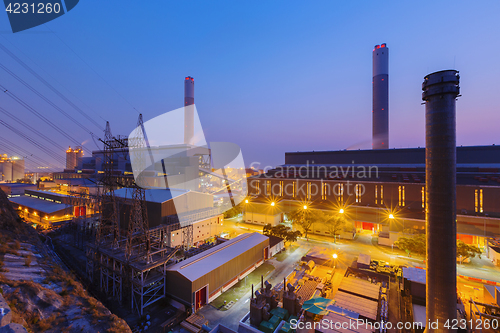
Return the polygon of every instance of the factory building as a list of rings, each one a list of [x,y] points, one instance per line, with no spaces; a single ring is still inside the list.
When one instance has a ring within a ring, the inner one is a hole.
[[[0,155],[0,182],[14,182],[25,177],[25,163],[24,159],[15,156],[9,158],[7,154],[2,154],[4,155]]]
[[[14,183],[0,183],[0,190],[2,190],[8,197],[24,195],[25,194],[25,190],[34,190],[38,189],[36,184]]]
[[[9,200],[12,204],[14,208],[18,211],[20,216],[24,218],[29,222],[36,225],[40,225],[47,228],[60,223],[71,220],[74,208],[68,204],[68,196],[60,194],[49,192],[26,189],[23,195],[10,197]]]
[[[257,233],[247,233],[230,240],[167,268],[166,276],[167,284],[166,293],[175,300],[182,303],[196,311],[216,298],[225,291],[242,279],[269,258],[269,237]]]
[[[372,136],[373,140],[372,143],[373,149],[388,149],[389,145],[389,83],[388,85],[389,50],[385,43],[380,45],[375,46],[372,53],[373,63],[373,76],[372,80],[373,94],[372,111],[373,125]]]
[[[277,209],[282,209],[285,214],[290,211],[301,207],[306,203],[309,208],[324,209],[331,211],[343,209],[348,219],[353,221],[357,230],[369,230],[373,232],[380,232],[379,241],[385,245],[390,245],[402,234],[424,233],[425,227],[426,190],[425,185],[425,148],[307,152],[285,153],[285,164],[263,174],[248,179],[249,195],[254,197],[245,208],[245,212],[248,217],[256,206],[255,213],[259,214],[262,210],[255,203],[269,204],[269,198],[274,198]],[[460,239],[469,244],[475,244],[482,247],[486,246],[486,239],[500,237],[500,206],[498,202],[500,195],[500,146],[471,146],[457,147],[456,156],[457,163],[456,190],[457,234]],[[326,235],[326,231],[319,231]]]

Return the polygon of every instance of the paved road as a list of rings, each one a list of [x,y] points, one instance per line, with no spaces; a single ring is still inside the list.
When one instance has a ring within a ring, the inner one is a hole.
[[[404,265],[412,267],[426,267],[423,258],[412,258],[407,256],[400,250],[377,245],[371,233],[364,232],[357,235],[355,240],[342,240],[334,244],[329,236],[311,235],[308,240],[301,238],[295,243],[300,246],[282,262],[272,259],[268,262],[275,266],[275,270],[265,278],[274,285],[280,282],[292,271],[294,266],[306,252],[315,246],[334,250],[338,255],[338,268],[345,268],[351,265],[352,261],[361,253],[369,254],[374,259],[385,260],[391,264]],[[214,326],[220,323],[232,329],[237,329],[239,320],[249,311],[249,302],[251,291],[249,286],[249,291],[227,311],[220,311],[209,305],[200,310],[200,314],[204,315],[209,321],[209,326]],[[457,269],[459,274],[500,282],[500,269],[483,256],[482,260],[475,257],[470,264],[458,265]],[[225,219],[224,224],[224,231],[229,233],[231,237],[248,232],[262,232],[262,226],[243,223],[238,219]],[[399,314],[392,314],[392,320]]]

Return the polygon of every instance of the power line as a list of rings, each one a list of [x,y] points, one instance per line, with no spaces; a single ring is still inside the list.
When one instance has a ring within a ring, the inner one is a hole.
[[[139,114],[141,113],[122,95],[110,84],[95,70],[81,57],[63,40],[52,30],[50,28],[48,25],[45,25],[71,52],[72,52],[85,64],[104,82],[118,95],[126,102],[131,106],[133,110],[134,110]]]
[[[30,152],[23,148],[22,148],[8,140],[0,136],[0,146],[3,146],[12,151],[24,157],[25,158],[29,158],[33,164],[34,163],[35,163],[41,166],[50,166],[55,169],[59,168],[55,165],[43,159],[36,156]]]
[[[10,97],[29,111],[35,115],[40,119],[50,126],[55,130],[78,146],[82,145],[81,144],[80,142],[69,135],[58,127],[51,121],[44,116],[33,108],[28,104],[7,89],[2,85],[0,83],[0,89],[2,89],[4,93]]]
[[[94,135],[91,131],[63,110],[56,105],[51,101],[18,76],[7,68],[2,64],[0,62],[0,67],[10,75],[13,77],[47,103],[64,115],[85,131],[91,135]]]
[[[56,142],[49,138],[45,135],[29,125],[8,111],[1,107],[0,108],[0,112],[10,117],[20,123],[20,124],[39,136],[44,139],[51,144],[55,146],[59,149],[64,149],[63,147],[58,145]]]
[[[39,80],[52,91],[67,103],[71,106],[78,112],[91,122],[98,128],[101,130],[104,130],[102,126],[89,116],[82,110],[67,98],[48,82],[25,63],[2,44],[0,42],[0,48],[17,62],[34,76]],[[90,132],[89,129],[85,131]]]
[[[49,155],[60,162],[64,160],[55,152],[41,144],[36,141],[26,134],[18,130],[4,121],[0,119],[0,124],[6,127],[29,142],[43,151],[48,155]]]
[[[54,81],[61,86],[82,104],[100,118],[104,121],[107,121],[102,116],[91,107],[89,106],[83,101],[74,93],[68,89],[65,85],[60,83],[57,79],[48,72],[38,63],[34,60],[28,55],[19,48],[3,35],[1,35],[1,36],[23,55],[28,59],[34,64],[40,68],[44,73]],[[102,126],[98,124],[98,128],[102,130],[105,130]],[[14,57],[15,58],[19,59],[20,62],[21,60],[12,53]],[[71,106],[74,103],[70,103]],[[75,108],[79,109],[78,107]]]

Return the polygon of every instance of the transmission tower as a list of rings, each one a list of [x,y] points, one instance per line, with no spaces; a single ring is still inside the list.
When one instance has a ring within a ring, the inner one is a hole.
[[[126,255],[130,260],[133,250],[136,246],[138,251],[144,253],[146,262],[151,262],[151,247],[149,229],[149,223],[148,219],[145,195],[144,183],[145,158],[147,158],[147,151],[146,136],[142,114],[140,114],[135,132],[132,140],[129,140],[129,153],[134,155],[134,174],[136,181],[133,189],[132,200],[132,207],[131,216],[128,227]]]

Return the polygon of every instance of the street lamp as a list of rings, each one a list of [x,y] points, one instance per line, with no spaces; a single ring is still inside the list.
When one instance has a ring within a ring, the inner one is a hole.
[[[271,206],[275,206],[275,202],[273,202],[272,201]]]
[[[339,258],[338,257],[338,256],[335,252],[333,255],[334,260],[335,259]]]
[[[389,215],[389,219],[394,219],[394,215],[392,213],[390,214]]]
[[[307,209],[307,205],[304,205],[303,208],[305,211]]]
[[[250,201],[247,199],[246,198],[245,203],[248,203]]]
[[[344,209],[342,207],[339,211],[340,214],[343,214],[344,213]]]

